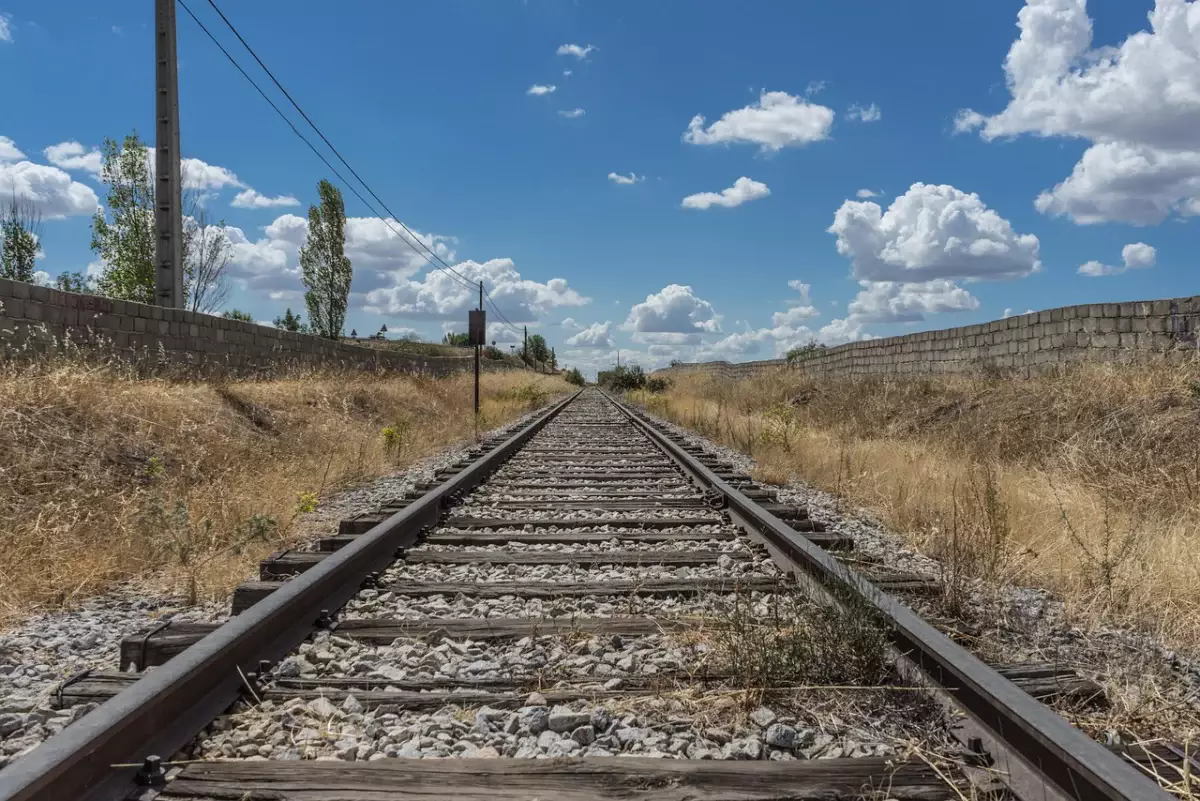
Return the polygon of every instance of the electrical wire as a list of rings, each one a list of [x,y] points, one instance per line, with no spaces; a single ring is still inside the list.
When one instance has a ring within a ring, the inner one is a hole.
[[[491,296],[485,286],[484,291],[486,301],[504,324],[512,331],[517,334],[523,334],[522,330],[518,329],[504,316]]]
[[[411,249],[433,266],[437,267],[426,254],[413,245],[412,241],[399,233],[391,224],[329,161],[296,127],[292,122],[228,51],[187,5],[184,0],[177,0],[178,3],[238,71],[258,92],[294,133],[356,197],[402,241]],[[452,269],[448,270],[459,283],[470,288],[476,288],[476,284],[470,281]],[[424,248],[428,250],[412,231],[397,219],[396,221],[406,232]],[[383,206],[393,220],[396,216]],[[373,195],[368,186],[368,192]]]
[[[214,0],[207,0],[208,4],[215,10],[225,24],[285,97],[340,161],[384,210],[436,261],[444,268],[466,282],[473,283],[443,260],[435,251],[424,244],[398,217],[353,168],[289,93],[217,5]]]

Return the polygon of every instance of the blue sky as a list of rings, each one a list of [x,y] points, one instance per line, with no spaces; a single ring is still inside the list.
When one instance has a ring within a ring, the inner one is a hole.
[[[618,346],[649,368],[672,359],[768,359],[814,337],[829,343],[965,324],[1061,305],[1197,293],[1193,263],[1200,202],[1200,0],[1006,0],[905,3],[668,3],[526,0],[341,3],[225,0],[223,10],[336,146],[400,218],[469,279],[483,278],[507,318],[544,335],[564,360],[590,370],[612,363]],[[153,132],[153,4],[0,0],[0,73],[10,75],[0,130],[0,180],[42,203],[45,273],[101,268],[89,247],[90,216],[104,197],[93,152],[105,136]],[[223,220],[235,254],[230,303],[264,320],[303,304],[295,256],[318,179],[332,177],[180,9],[178,24],[183,148],[211,221]],[[345,189],[352,225],[348,247],[356,272],[347,330],[412,329],[431,339],[464,326],[470,293],[426,265]],[[256,78],[265,80],[204,0],[188,4]]]

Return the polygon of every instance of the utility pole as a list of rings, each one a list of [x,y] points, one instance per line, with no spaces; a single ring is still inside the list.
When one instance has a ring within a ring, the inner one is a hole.
[[[156,66],[156,184],[155,188],[156,222],[156,300],[158,305],[170,308],[183,308],[185,304],[183,273],[183,242],[178,85],[175,0],[155,0],[156,44],[155,48]]]
[[[523,361],[527,367],[528,365],[528,341],[527,326],[523,326],[524,335],[523,354]]]
[[[620,353],[619,349],[617,351],[616,366],[619,370],[620,366]]]

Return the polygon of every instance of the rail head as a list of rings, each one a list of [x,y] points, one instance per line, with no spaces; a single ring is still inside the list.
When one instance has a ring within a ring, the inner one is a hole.
[[[1133,766],[1092,739],[920,618],[909,608],[833,558],[724,480],[619,400],[605,394],[647,436],[698,482],[721,493],[738,522],[761,535],[774,552],[782,554],[790,566],[835,594],[845,593],[866,607],[886,626],[896,650],[953,702],[1009,760],[1012,787],[1024,798],[1069,799],[1076,801],[1172,801],[1172,797]]]
[[[240,697],[249,673],[257,670],[262,661],[274,662],[298,645],[317,628],[323,612],[337,610],[359,590],[364,577],[392,562],[398,549],[413,543],[423,527],[435,524],[447,498],[477,486],[579,395],[579,390],[530,421],[501,444],[305,573],[283,583],[279,589],[132,685],[0,772],[0,801],[114,801],[128,797],[137,768],[148,755],[172,755]]]

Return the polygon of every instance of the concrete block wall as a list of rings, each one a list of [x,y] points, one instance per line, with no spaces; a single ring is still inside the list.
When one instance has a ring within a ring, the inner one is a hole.
[[[1139,363],[1155,359],[1196,357],[1200,343],[1200,295],[1180,298],[1060,307],[980,324],[850,343],[817,352],[789,367],[816,375],[899,375],[957,373],[995,369],[1025,377],[1063,365],[1091,362]],[[783,359],[735,364],[724,362],[693,363],[676,366],[673,370],[700,371],[733,378],[788,366]]]
[[[0,353],[8,358],[34,357],[52,347],[60,347],[65,338],[83,347],[117,355],[142,365],[168,367],[203,374],[245,375],[275,373],[298,368],[328,367],[377,371],[392,370],[443,375],[473,367],[472,357],[421,357],[365,346],[356,346],[221,317],[61,291],[0,278]],[[504,369],[497,363],[483,360],[489,369]]]

